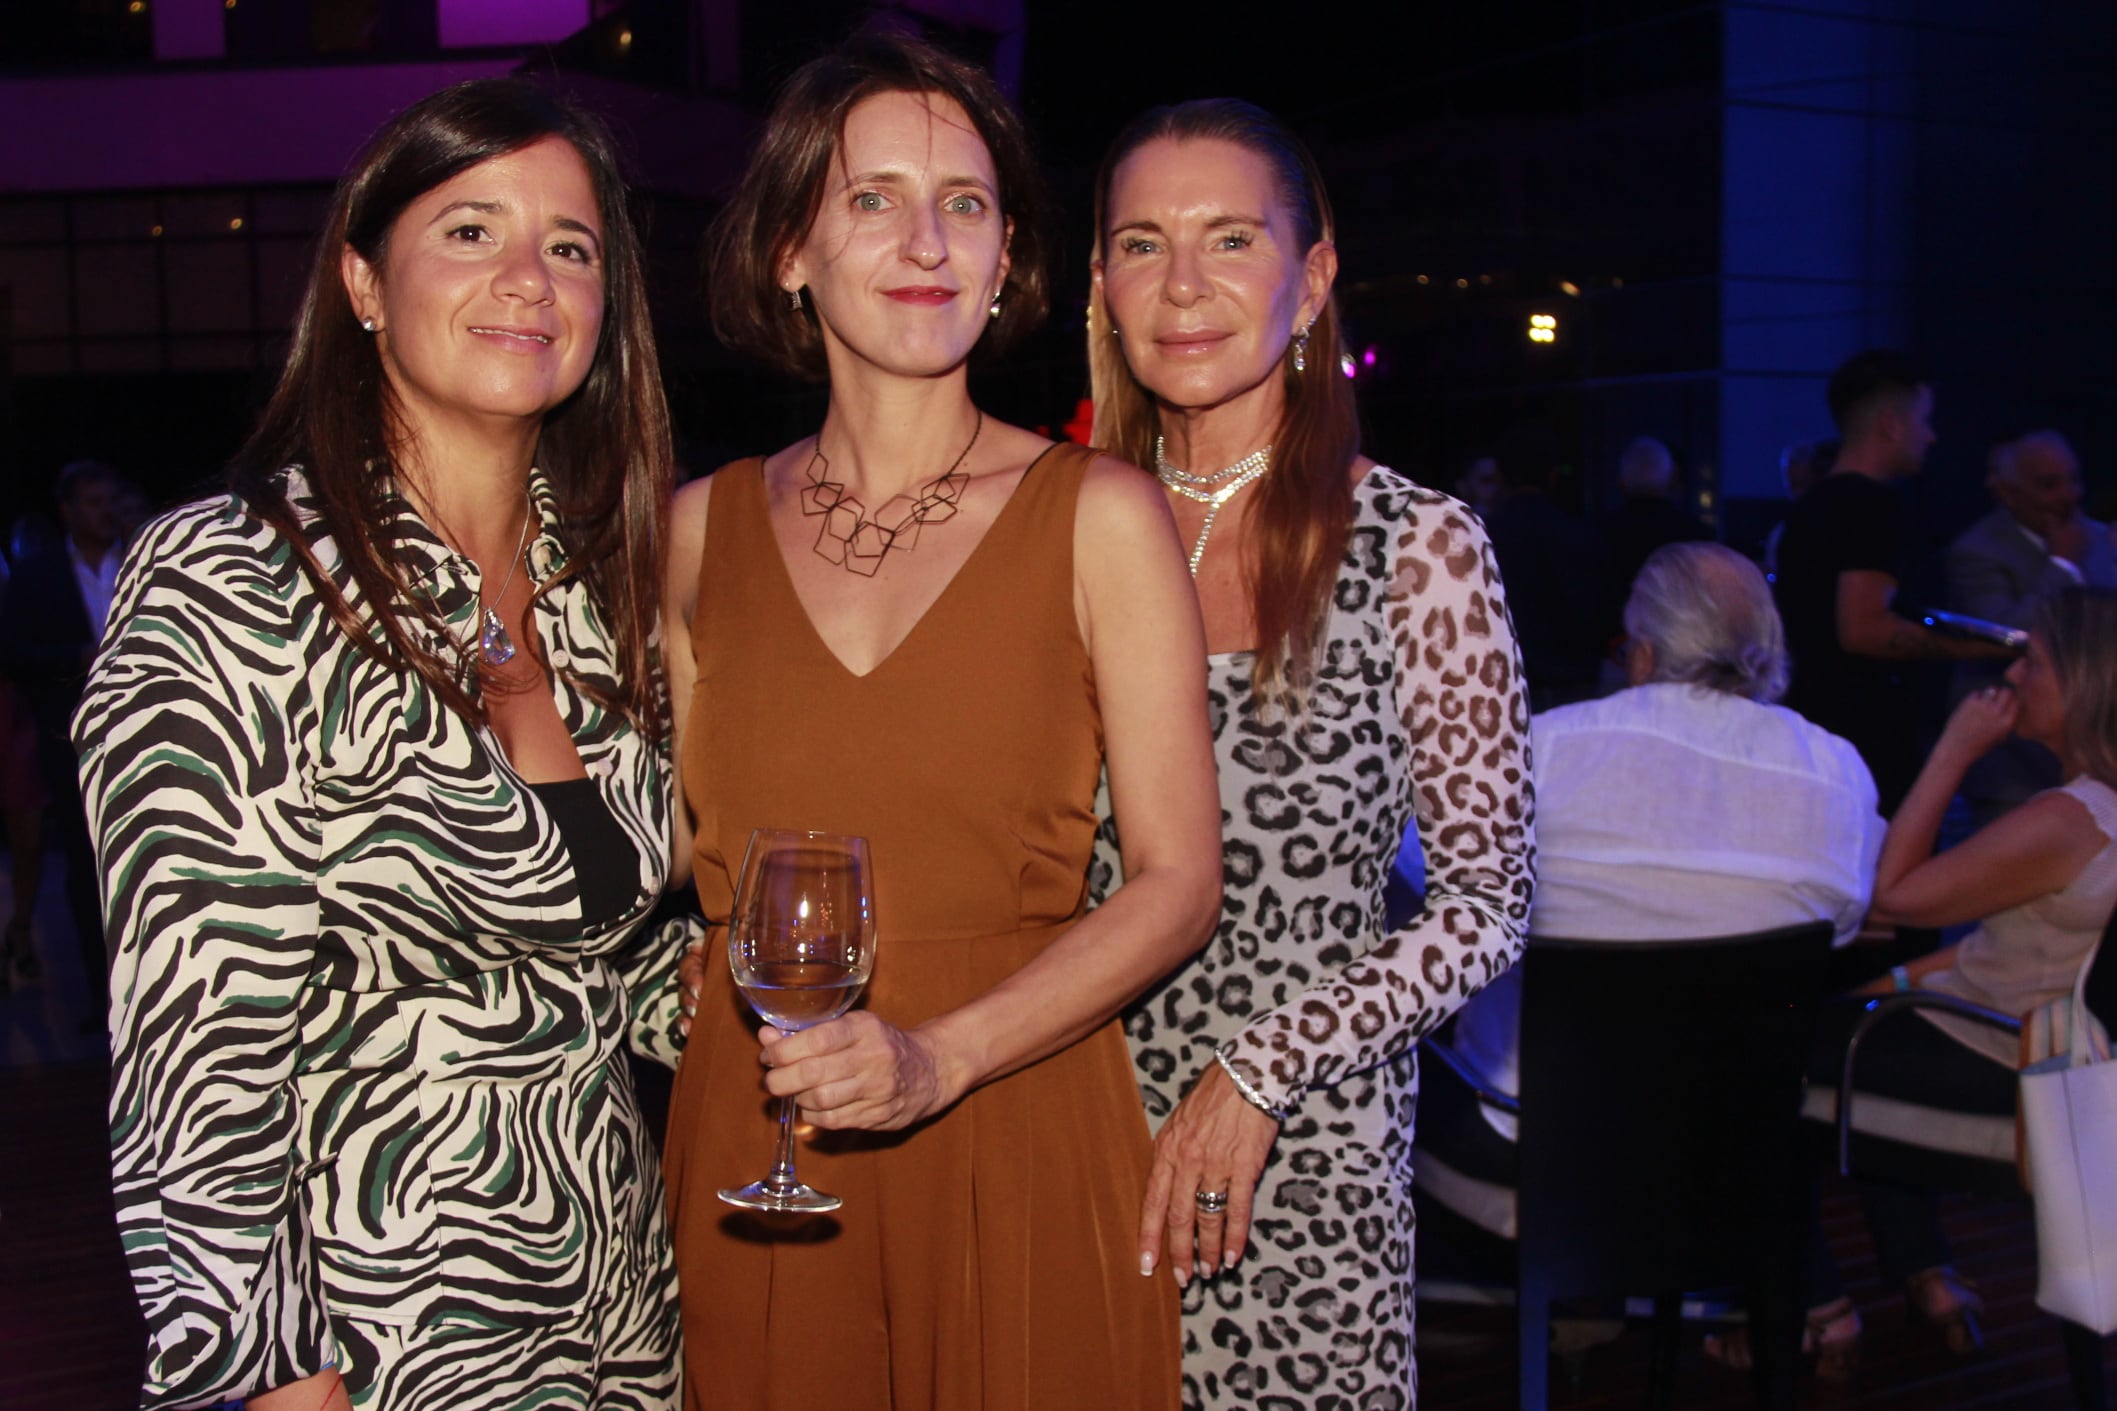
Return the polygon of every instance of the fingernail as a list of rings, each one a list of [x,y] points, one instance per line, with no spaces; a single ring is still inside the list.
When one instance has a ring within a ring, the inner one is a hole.
[[[1178,1265],[1173,1270],[1174,1279],[1180,1290],[1187,1287],[1189,1280],[1189,1275]]]
[[[1213,1263],[1201,1263],[1198,1268],[1198,1273],[1201,1278],[1213,1278],[1217,1271]]]
[[[1144,1277],[1151,1276],[1155,1270],[1155,1259],[1152,1254],[1143,1252],[1140,1256],[1139,1263],[1139,1272]]]

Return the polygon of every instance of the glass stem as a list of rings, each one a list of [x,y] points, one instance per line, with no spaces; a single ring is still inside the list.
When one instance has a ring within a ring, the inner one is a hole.
[[[797,1101],[790,1095],[781,1099],[779,1118],[779,1140],[777,1158],[767,1183],[776,1188],[787,1189],[799,1184],[795,1172],[794,1147],[794,1121]]]

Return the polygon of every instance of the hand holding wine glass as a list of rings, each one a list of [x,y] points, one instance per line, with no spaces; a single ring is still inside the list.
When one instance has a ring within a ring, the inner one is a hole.
[[[783,1033],[797,1032],[839,1016],[854,1003],[872,971],[875,935],[872,871],[865,839],[841,835],[761,829],[752,832],[743,862],[729,925],[728,953],[734,983],[761,1018]],[[772,1211],[817,1212],[839,1208],[841,1199],[806,1186],[795,1174],[793,1144],[794,1098],[781,1098],[778,1158],[769,1176],[742,1188],[720,1190],[720,1199],[745,1208]]]

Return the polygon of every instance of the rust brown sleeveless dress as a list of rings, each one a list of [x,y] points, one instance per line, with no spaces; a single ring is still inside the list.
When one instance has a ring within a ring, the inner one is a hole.
[[[757,1179],[770,1164],[775,1134],[749,1015],[715,949],[676,1086],[664,1162],[683,1304],[687,1406],[735,1411],[1071,1411],[1085,1407],[1166,1411],[1177,1406],[1180,1350],[1174,1283],[1137,1273],[1136,1226],[1151,1148],[1129,1054],[1116,1022],[1035,1065],[976,1090],[950,1111],[906,1133],[816,1134],[798,1145],[800,1175],[845,1200],[834,1215],[755,1217],[723,1204],[715,1191]],[[906,1028],[976,997],[1035,956],[1081,915],[1102,739],[1093,678],[1073,609],[1072,524],[1087,451],[1060,445],[1033,464],[952,583],[898,648],[863,678],[848,672],[810,627],[769,528],[761,461],[737,462],[715,475],[692,634],[698,674],[681,769],[698,825],[695,866],[703,914],[720,924],[752,827],[813,828],[867,836],[874,864],[879,938],[867,1007]]]

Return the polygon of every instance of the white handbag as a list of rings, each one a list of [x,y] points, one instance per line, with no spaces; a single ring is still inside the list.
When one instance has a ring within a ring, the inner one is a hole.
[[[2112,1061],[2109,1037],[2085,1006],[2085,982],[2095,957],[2089,955],[2070,1001],[2059,1001],[2032,1018],[2029,1027],[2050,1057],[2024,1067],[2020,1081],[2020,1107],[2039,1251],[2038,1305],[2044,1310],[2105,1335],[2117,1330],[2117,1062]]]

